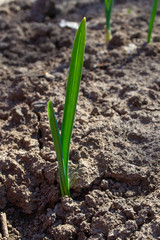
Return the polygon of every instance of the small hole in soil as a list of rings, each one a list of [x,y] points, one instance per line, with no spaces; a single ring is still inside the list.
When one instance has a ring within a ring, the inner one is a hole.
[[[38,131],[38,139],[40,151],[43,147],[43,143],[41,142],[42,134],[41,130],[39,128]]]
[[[40,114],[37,114],[38,122],[40,122]]]

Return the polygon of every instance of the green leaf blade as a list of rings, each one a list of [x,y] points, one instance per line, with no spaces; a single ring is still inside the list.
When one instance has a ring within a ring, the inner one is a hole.
[[[157,10],[159,0],[155,0],[153,4],[151,15],[149,25],[148,33],[148,37],[147,40],[149,44],[151,41],[151,37],[154,24],[155,17]]]
[[[52,102],[51,99],[48,103],[48,115],[51,132],[55,148],[58,162],[59,167],[60,185],[62,197],[63,196],[67,195],[70,196],[68,180],[66,177],[65,172],[63,156],[61,140],[60,136],[57,122],[54,111]]]
[[[110,23],[112,10],[113,4],[113,0],[107,0],[103,1],[105,2],[105,7],[106,21],[106,26],[109,32],[110,30]]]
[[[64,110],[62,126],[61,135],[62,148],[64,160],[64,165],[65,169],[66,177],[68,177],[68,166],[69,150],[72,131],[76,108],[79,90],[80,83],[81,79],[83,64],[84,53],[85,47],[86,25],[86,21],[85,17],[82,21],[76,34],[72,51],[68,81],[66,91],[65,105]]]
[[[110,41],[112,37],[111,32],[111,19],[113,4],[113,0],[104,0],[105,8],[106,24],[106,42],[109,42]]]

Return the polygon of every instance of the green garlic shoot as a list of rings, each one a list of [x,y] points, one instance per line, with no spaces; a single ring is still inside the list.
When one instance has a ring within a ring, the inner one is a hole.
[[[106,40],[107,44],[112,38],[111,29],[111,17],[113,4],[113,0],[104,0],[105,8],[106,24],[105,28],[106,34]]]
[[[154,1],[151,14],[150,19],[148,33],[148,37],[147,40],[149,44],[151,41],[151,37],[154,24],[155,17],[157,10],[159,0],[154,0]]]
[[[54,144],[58,162],[59,170],[60,188],[62,197],[66,196],[64,195],[70,196],[70,186],[68,172],[68,166],[69,154],[70,144],[73,126],[74,119],[75,115],[78,96],[80,83],[82,74],[83,62],[85,46],[86,28],[86,20],[87,19],[83,18],[77,31],[74,42],[72,50],[68,80],[66,91],[65,103],[62,123],[61,136],[60,134],[55,114],[53,108],[53,104],[51,100],[49,100],[48,105],[48,115],[51,132]]]

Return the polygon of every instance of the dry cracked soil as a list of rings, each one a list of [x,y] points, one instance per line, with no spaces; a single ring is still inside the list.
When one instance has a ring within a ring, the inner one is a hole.
[[[149,0],[115,0],[112,18],[112,31],[113,37],[109,44],[105,44],[105,25],[104,2],[100,0],[66,1],[62,0],[56,1],[50,0],[33,2],[28,0],[13,0],[0,6],[0,135],[1,142],[0,149],[0,207],[1,215],[6,213],[6,220],[1,218],[0,239],[17,240],[98,240],[145,240],[160,239],[160,9],[158,9],[152,37],[152,45],[146,42],[150,14],[153,2]],[[69,164],[71,184],[71,197],[61,198],[60,192],[57,161],[48,122],[47,109],[47,100],[52,99],[60,129],[62,120],[68,71],[72,46],[76,30],[68,27],[62,27],[60,23],[62,19],[79,23],[85,15],[87,22],[87,30],[84,66],[70,149],[70,159]],[[3,230],[8,227],[8,234]]]

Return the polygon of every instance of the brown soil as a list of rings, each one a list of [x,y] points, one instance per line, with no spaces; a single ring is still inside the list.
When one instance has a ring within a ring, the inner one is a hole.
[[[6,213],[9,235],[8,240],[34,240],[105,239],[109,240],[132,239],[138,240],[151,239],[160,239],[160,10],[157,14],[152,38],[153,42],[151,46],[146,43],[148,24],[151,9],[152,1],[115,1],[112,19],[112,28],[113,38],[108,47],[105,43],[104,18],[104,4],[102,0],[60,1],[45,1],[46,6],[42,6],[44,2],[33,4],[27,0],[16,0],[0,7],[0,97],[1,152],[0,163],[0,206],[1,212]],[[71,197],[60,198],[60,193],[57,162],[48,122],[47,111],[47,101],[52,98],[59,126],[61,126],[65,95],[65,89],[72,46],[76,30],[68,28],[61,28],[58,23],[63,19],[79,23],[85,15],[87,19],[87,34],[84,66],[71,144],[69,168],[72,180]],[[5,239],[2,230],[1,226],[0,233],[0,239]]]

